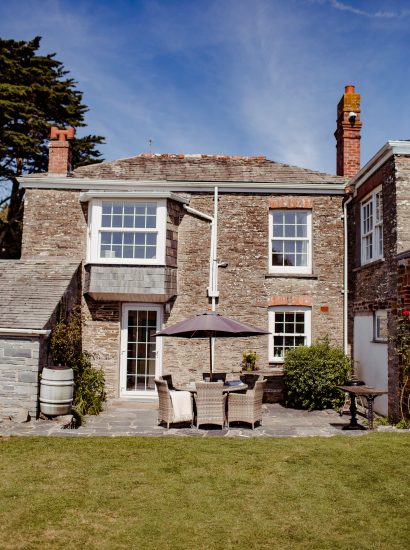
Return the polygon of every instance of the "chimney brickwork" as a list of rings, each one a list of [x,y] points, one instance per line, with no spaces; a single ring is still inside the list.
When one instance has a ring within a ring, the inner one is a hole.
[[[66,175],[71,172],[71,149],[69,141],[74,138],[75,132],[74,128],[68,128],[64,130],[61,130],[56,127],[52,127],[50,132],[49,155],[48,175]]]
[[[337,160],[336,171],[337,175],[351,178],[360,171],[360,141],[361,137],[360,133],[362,124],[360,118],[360,94],[355,92],[355,87],[350,85],[345,87],[345,92],[338,104],[337,111],[337,128],[335,133],[337,153]]]

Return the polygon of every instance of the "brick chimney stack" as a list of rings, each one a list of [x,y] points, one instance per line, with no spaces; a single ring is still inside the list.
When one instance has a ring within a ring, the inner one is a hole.
[[[71,149],[69,141],[74,138],[75,133],[75,129],[71,127],[64,130],[61,130],[56,127],[52,127],[50,132],[49,155],[48,176],[61,175],[67,176],[71,170]]]
[[[360,118],[360,94],[355,92],[355,87],[351,85],[345,86],[345,92],[338,104],[337,111],[337,128],[335,133],[337,154],[337,160],[336,171],[337,175],[343,176],[351,178],[360,171],[360,141],[361,137],[360,133],[362,124]]]

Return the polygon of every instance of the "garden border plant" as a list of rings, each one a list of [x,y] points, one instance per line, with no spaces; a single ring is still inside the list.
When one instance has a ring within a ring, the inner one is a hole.
[[[61,319],[52,328],[49,344],[49,349],[54,365],[64,365],[73,369],[74,379],[73,411],[82,419],[85,414],[98,415],[103,409],[103,404],[106,400],[105,385],[105,378],[102,369],[93,367],[91,363],[91,355],[82,349],[82,332],[83,318],[81,306],[75,306],[68,315],[67,319]]]
[[[312,410],[320,410],[328,408],[340,408],[344,401],[344,395],[336,386],[343,385],[352,373],[352,365],[350,359],[341,348],[332,346],[328,337],[322,339],[310,346],[299,346],[286,352],[284,364],[284,384],[285,404],[290,407]]]
[[[393,341],[398,358],[399,376],[399,411],[401,419],[396,426],[399,428],[410,428],[410,310],[404,308],[398,315],[396,336]]]

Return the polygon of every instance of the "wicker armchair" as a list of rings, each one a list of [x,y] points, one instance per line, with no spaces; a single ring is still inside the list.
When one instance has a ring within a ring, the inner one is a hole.
[[[229,395],[228,408],[228,428],[231,422],[236,421],[246,422],[252,424],[252,430],[256,422],[260,422],[262,425],[262,405],[263,395],[266,384],[266,380],[256,380],[254,390],[248,390],[246,394],[238,394],[232,393]]]
[[[167,382],[168,387],[170,390],[174,390],[175,389],[173,385],[172,376],[171,374],[163,374],[161,378]]]
[[[197,392],[195,396],[195,400],[197,412],[197,428],[202,424],[215,424],[224,427],[226,422],[226,397],[223,393],[223,384],[222,380],[217,382],[197,382],[196,385]]]
[[[155,379],[155,382],[158,394],[159,399],[158,416],[158,425],[162,422],[166,423],[168,430],[170,424],[177,423],[182,421],[186,422],[188,420],[180,420],[175,416],[172,402],[167,382],[168,381]],[[192,413],[192,417],[190,421],[192,427],[193,421],[193,411]]]

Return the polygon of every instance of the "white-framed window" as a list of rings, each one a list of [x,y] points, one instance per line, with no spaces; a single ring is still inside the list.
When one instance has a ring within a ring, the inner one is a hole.
[[[363,265],[378,259],[383,258],[383,201],[381,188],[379,188],[361,202],[361,261]]]
[[[166,200],[124,200],[108,199],[91,201],[89,206],[90,234],[88,252],[88,261],[96,263],[116,263],[129,264],[156,265],[165,263],[166,221]]]
[[[388,341],[387,318],[387,310],[375,310],[373,318],[373,340],[376,342],[382,342],[386,343]]]
[[[286,351],[302,345],[309,346],[311,343],[311,308],[299,306],[275,306],[268,309],[269,325],[269,330],[272,334],[269,340],[269,362],[283,363]]]
[[[269,220],[270,247],[269,254],[270,259],[269,269],[270,273],[290,273],[307,274],[312,272],[312,214],[310,210],[285,210],[274,209],[270,211]]]

